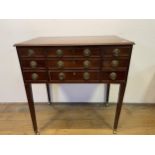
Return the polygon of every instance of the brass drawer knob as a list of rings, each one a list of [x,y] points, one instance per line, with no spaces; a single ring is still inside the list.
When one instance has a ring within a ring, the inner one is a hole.
[[[28,56],[31,56],[35,54],[35,51],[32,49],[28,49]]]
[[[37,80],[39,77],[40,76],[36,73],[32,73],[31,77],[33,81],[34,80]]]
[[[117,60],[112,60],[111,65],[113,67],[117,67],[119,65],[119,61]]]
[[[116,80],[117,76],[117,73],[113,72],[112,73],[111,72],[109,76],[111,80]]]
[[[65,75],[62,71],[60,74],[59,72],[59,80],[64,80],[65,79]]]
[[[113,50],[113,55],[117,57],[117,55],[118,57],[120,53],[120,49],[117,48]]]
[[[30,61],[30,66],[33,68],[37,67],[37,62],[35,61]]]
[[[85,54],[83,55],[87,57],[91,55],[91,50],[87,48],[85,49],[84,49],[83,53]]]
[[[86,72],[84,72],[83,75],[84,80],[86,80],[90,79],[90,73]]]
[[[60,61],[57,62],[58,69],[59,68],[63,68],[64,66],[64,62],[60,60]]]
[[[86,60],[83,62],[84,68],[89,68],[91,64],[90,61]]]
[[[59,49],[57,49],[56,52],[57,56],[61,57],[62,55],[63,57],[63,50]]]

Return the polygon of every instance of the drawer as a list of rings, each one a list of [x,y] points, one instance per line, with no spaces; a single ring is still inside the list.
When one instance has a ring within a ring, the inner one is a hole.
[[[65,72],[59,71],[50,71],[50,80],[53,82],[59,82],[57,83],[61,82],[63,83],[67,82],[71,83],[70,82],[74,83],[79,82],[99,82],[99,71],[85,71],[87,72],[83,71],[63,71]]]
[[[25,69],[46,69],[46,61],[44,60],[37,60],[39,59],[35,60],[37,59],[25,60],[26,59],[22,60],[21,59],[22,68]]]
[[[119,69],[123,68],[127,69],[129,64],[129,60],[127,59],[118,59],[115,58],[111,59],[106,59],[102,61],[102,68],[107,69]]]
[[[25,80],[25,81],[34,83],[37,82],[44,82],[48,81],[48,73],[45,71],[25,71],[23,72]]]
[[[67,59],[58,59],[60,60],[54,59],[49,59],[47,63],[48,68],[53,69],[91,69],[89,68],[94,69],[99,69],[100,67],[100,63],[101,63],[100,59],[77,59],[71,58],[73,59],[69,59],[65,58]]]
[[[126,80],[127,72],[121,71],[116,71],[118,72],[112,71],[105,71],[107,72],[102,72],[101,78],[102,82],[103,80],[108,81],[115,82],[119,81],[123,81]]]
[[[121,57],[119,56],[125,57],[123,56],[127,57],[130,57],[131,49],[130,47],[125,47],[127,46],[123,47],[125,46],[122,47],[114,46],[106,46],[102,48],[102,56],[107,57]]]
[[[20,56],[21,57],[45,57],[45,55],[44,48],[38,47],[18,47],[17,49]]]
[[[46,50],[48,57],[98,57],[100,56],[100,52],[99,47],[89,47],[84,46],[80,47],[50,47],[46,48]]]

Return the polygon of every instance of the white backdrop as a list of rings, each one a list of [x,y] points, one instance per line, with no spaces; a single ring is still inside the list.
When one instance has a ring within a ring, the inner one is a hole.
[[[135,42],[136,44],[133,49],[133,55],[132,55],[127,87],[124,101],[131,103],[155,103],[155,35],[155,20],[0,20],[0,103],[6,102],[27,102],[26,98],[21,73],[17,56],[16,50],[13,46],[14,43],[24,41],[35,37],[42,36],[66,36],[105,35],[118,35],[125,38]],[[69,101],[102,102],[104,98],[104,92],[105,88],[103,84],[83,85],[78,85],[74,84],[68,85],[60,85],[56,84],[51,86],[51,93],[53,101],[59,102],[62,101]],[[46,90],[44,85],[33,85],[34,97],[35,101],[43,102],[47,101]],[[110,101],[116,101],[118,92],[118,86],[114,84],[111,88],[110,97]]]

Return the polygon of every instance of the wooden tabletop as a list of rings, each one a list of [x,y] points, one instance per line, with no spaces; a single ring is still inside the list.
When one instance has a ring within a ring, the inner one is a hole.
[[[117,36],[75,36],[77,37],[73,36],[75,37],[40,37],[36,38],[26,41],[19,43],[17,43],[13,46],[75,46],[82,45],[80,46],[89,45],[133,45],[134,43],[134,42],[121,38]]]

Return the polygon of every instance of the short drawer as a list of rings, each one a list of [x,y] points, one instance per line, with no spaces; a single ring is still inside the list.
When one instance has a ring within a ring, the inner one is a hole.
[[[45,71],[24,71],[23,73],[25,81],[32,82],[32,83],[39,82],[44,82],[48,81],[48,73]]]
[[[50,47],[46,48],[47,56],[50,57],[99,57],[100,55],[100,51],[98,47],[84,47],[86,46],[78,47],[75,46],[71,47]]]
[[[45,57],[45,55],[44,48],[38,47],[18,47],[17,49],[20,57]]]
[[[63,83],[68,82],[76,83],[79,82],[99,82],[99,71],[63,71],[65,72],[61,71],[54,71],[56,72],[50,71],[50,80],[53,82],[59,82],[57,83],[62,82],[62,83],[65,82]]]
[[[129,60],[127,59],[118,59],[114,58],[112,59],[104,59],[102,62],[102,68],[107,69],[120,69],[118,68],[122,69],[121,68],[127,69],[127,68],[129,64]]]
[[[108,81],[115,82],[119,81],[123,81],[126,80],[127,72],[121,71],[116,71],[118,72],[112,71],[108,71],[106,72],[102,72],[101,78],[102,82],[103,80]]]
[[[116,57],[116,58],[121,56],[124,57],[130,57],[131,49],[130,47],[126,47],[122,46],[124,47],[116,46],[106,46],[102,48],[102,56],[107,57]]]
[[[67,59],[49,59],[47,62],[47,64],[48,68],[53,69],[91,69],[89,68],[94,69],[99,69],[100,67],[100,63],[101,63],[100,59],[75,59],[71,58],[73,59],[69,59],[65,58]]]
[[[44,60],[37,60],[39,59],[35,60],[37,59],[34,59],[30,60],[21,60],[22,68],[25,69],[45,69],[46,67],[46,61]]]

